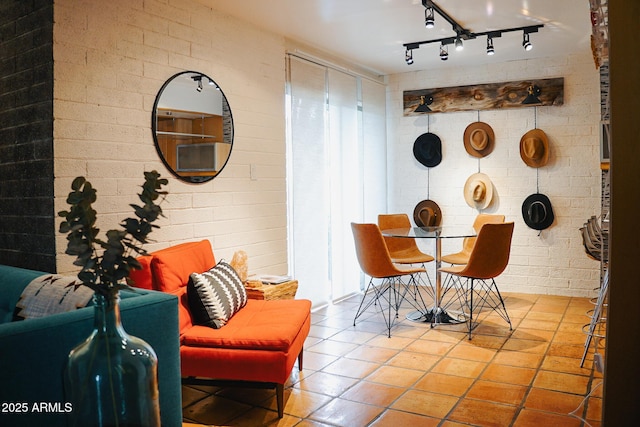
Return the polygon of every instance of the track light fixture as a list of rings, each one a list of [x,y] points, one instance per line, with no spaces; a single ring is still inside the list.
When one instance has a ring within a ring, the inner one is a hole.
[[[435,11],[451,25],[456,35],[455,36],[402,44],[408,49],[414,49],[423,44],[434,43],[441,43],[440,58],[444,60],[448,59],[448,50],[443,52],[443,48],[450,44],[454,44],[457,51],[463,50],[463,41],[472,40],[482,36],[487,36],[487,55],[493,55],[495,51],[492,40],[496,37],[501,37],[503,33],[523,31],[523,46],[526,51],[532,50],[529,33],[538,32],[538,29],[544,27],[543,24],[503,29],[476,33],[463,27],[443,10],[432,0],[422,0],[422,4],[425,8],[425,27],[432,28],[434,21]],[[406,54],[405,58],[409,64]]]
[[[413,60],[413,56],[412,54],[413,50],[408,48],[407,47],[405,54],[405,60],[407,64],[408,65],[412,65],[414,61]]]
[[[426,28],[430,28],[428,29],[434,28],[435,24],[434,15],[434,11],[433,7],[426,6],[425,11],[425,24]]]
[[[522,44],[525,51],[530,51],[532,48],[533,47],[530,41],[529,33],[525,32],[523,34],[523,40]]]
[[[202,79],[202,75],[196,75],[190,77],[197,83],[197,87],[196,88],[197,92],[201,92],[203,90]]]
[[[491,36],[487,36],[487,42],[486,51],[487,55],[491,55],[490,56],[495,54],[495,51],[493,43],[493,39]]]
[[[442,61],[446,61],[448,58],[448,49],[447,45],[443,44],[441,44],[440,49],[440,58]]]

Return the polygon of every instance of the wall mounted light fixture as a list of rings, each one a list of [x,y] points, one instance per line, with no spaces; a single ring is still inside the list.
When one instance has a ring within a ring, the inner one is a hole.
[[[542,24],[502,29],[476,33],[463,27],[442,9],[432,0],[422,0],[422,3],[425,8],[425,26],[428,28],[433,28],[435,21],[434,13],[436,12],[451,25],[453,30],[456,34],[455,36],[402,44],[409,50],[417,49],[421,44],[436,43],[441,43],[440,54],[440,58],[444,60],[443,55],[443,47],[453,43],[457,51],[463,50],[463,41],[476,39],[481,36],[487,36],[487,54],[492,56],[495,52],[493,45],[493,39],[497,37],[501,37],[503,33],[516,32],[523,31],[523,48],[527,51],[531,50],[532,46],[530,39],[530,33],[538,32],[538,29],[545,26]],[[411,62],[407,61],[410,66],[413,62],[413,56]],[[448,57],[448,51],[446,56]]]
[[[433,97],[429,96],[430,97],[420,96],[420,103],[416,109],[413,111],[418,112],[429,112],[433,111],[428,107],[433,103]]]
[[[538,105],[542,104],[541,99],[540,101],[539,97],[541,93],[541,88],[536,85],[530,85],[528,88],[528,94],[524,101],[521,103],[524,105]]]

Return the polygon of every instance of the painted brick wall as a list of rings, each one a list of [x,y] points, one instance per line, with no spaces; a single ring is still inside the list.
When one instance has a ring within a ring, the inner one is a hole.
[[[419,72],[390,75],[388,90],[389,210],[412,214],[415,205],[428,196],[442,207],[444,223],[471,224],[477,212],[466,204],[463,195],[463,187],[468,177],[479,170],[490,177],[495,187],[493,204],[485,211],[505,214],[508,221],[516,221],[510,263],[505,273],[499,278],[500,289],[528,293],[591,296],[599,281],[599,263],[590,259],[585,255],[578,229],[589,217],[600,213],[601,174],[599,167],[599,132],[600,110],[599,73],[594,66],[590,51],[568,57],[521,61],[471,68],[452,68],[439,73]],[[538,107],[537,112],[532,108],[470,112],[441,113],[415,117],[402,117],[402,90],[408,90],[561,76],[565,78],[564,105],[559,107]],[[519,150],[520,137],[534,127],[537,119],[537,127],[545,131],[550,140],[550,160],[547,166],[539,169],[539,176],[521,160]],[[556,219],[553,225],[540,233],[527,227],[522,218],[521,205],[525,198],[536,191],[537,180],[541,191],[551,199]],[[479,161],[467,154],[462,143],[465,127],[478,119],[491,125],[495,133],[496,142],[494,152]],[[438,166],[428,170],[414,159],[412,149],[414,140],[428,129],[439,136],[443,144],[443,160]],[[461,242],[444,241],[443,253],[458,251]],[[434,252],[433,244],[423,242],[426,251]]]
[[[0,3],[0,264],[55,271],[55,240],[51,231],[54,227],[53,184],[53,127],[51,117],[53,106],[53,63],[52,48],[53,6],[50,0],[24,2],[6,1]]]
[[[146,249],[151,250],[182,242],[203,239],[211,240],[217,258],[230,259],[236,249],[248,252],[250,272],[287,273],[284,90],[284,38],[260,31],[191,1],[115,0],[107,2],[60,0],[55,2],[54,19],[55,98],[54,113],[56,211],[65,208],[65,200],[72,178],[85,175],[98,190],[98,226],[103,230],[114,228],[118,222],[131,214],[129,203],[135,203],[144,171],[153,169],[170,178],[169,196],[163,206],[166,216],[151,237],[157,241]],[[235,125],[235,140],[230,160],[220,175],[208,183],[195,185],[180,182],[167,171],[157,156],[151,133],[151,110],[158,91],[166,79],[183,70],[199,71],[213,78],[223,89],[232,109]],[[66,240],[58,235],[58,266],[61,271],[72,271],[71,258],[63,254]],[[249,167],[254,164],[257,179],[251,180]]]

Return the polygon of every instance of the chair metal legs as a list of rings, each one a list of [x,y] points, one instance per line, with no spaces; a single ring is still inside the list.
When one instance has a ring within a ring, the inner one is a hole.
[[[494,279],[487,279],[461,278],[451,274],[446,282],[445,291],[455,289],[456,295],[452,301],[459,301],[464,315],[467,319],[469,341],[472,337],[472,332],[479,324],[478,318],[481,312],[487,309],[493,310],[504,320],[509,324],[510,330],[513,330],[511,321],[502,297],[496,284]]]
[[[426,306],[420,290],[424,290],[431,299],[435,301],[435,289],[426,270],[424,262],[421,266],[425,271],[423,274],[412,275],[408,283],[405,287],[404,293],[400,301],[405,300],[409,301],[414,308],[421,311]],[[408,294],[413,297],[413,302],[405,297]],[[426,282],[422,277],[424,273],[426,280]]]
[[[403,300],[407,301],[417,310],[424,312],[426,309],[426,305],[419,290],[415,275],[408,275],[409,279],[406,284],[402,280],[402,276],[383,278],[381,283],[376,285],[373,278],[370,279],[354,318],[354,327],[357,320],[367,309],[373,305],[378,307],[384,319],[388,332],[389,339],[391,329],[398,317],[398,313]],[[405,298],[409,291],[412,298]],[[395,316],[391,313],[395,310]]]
[[[582,357],[580,367],[583,367],[585,360],[593,338],[595,339],[594,353],[598,354],[598,340],[605,338],[604,331],[604,326],[606,322],[607,300],[608,296],[609,278],[608,270],[606,270],[602,285],[598,294],[596,305],[591,315],[591,320],[589,324],[583,326],[583,330],[587,335],[584,347],[584,351]]]

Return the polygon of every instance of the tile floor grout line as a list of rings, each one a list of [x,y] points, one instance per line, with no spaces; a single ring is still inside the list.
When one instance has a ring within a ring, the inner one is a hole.
[[[489,349],[493,352],[486,361],[480,355],[476,360],[472,353],[468,359],[465,353],[467,344],[475,344],[464,339],[466,332],[450,329],[454,335],[446,339],[447,335],[430,337],[430,332],[438,330],[424,328],[420,324],[420,329],[414,332],[407,328],[410,324],[403,318],[398,321],[395,326],[397,333],[393,338],[401,339],[388,348],[380,338],[382,333],[375,334],[376,325],[381,325],[378,312],[368,313],[362,324],[364,328],[359,330],[349,323],[349,317],[342,314],[352,309],[352,304],[343,304],[341,309],[336,312],[321,311],[311,325],[326,329],[318,329],[318,336],[309,335],[315,346],[325,342],[332,342],[342,345],[350,341],[339,341],[348,339],[348,334],[340,336],[339,334],[364,332],[373,334],[360,343],[359,339],[354,348],[346,351],[341,351],[337,357],[333,352],[325,353],[325,349],[318,347],[317,352],[309,351],[315,354],[329,357],[333,361],[325,365],[321,356],[317,361],[322,364],[318,370],[309,370],[309,375],[300,374],[290,377],[291,383],[286,386],[289,391],[296,389],[304,395],[305,393],[320,394],[329,400],[315,408],[306,416],[295,415],[284,411],[293,423],[287,425],[295,425],[307,422],[320,423],[327,425],[335,425],[326,413],[318,412],[333,401],[337,399],[347,402],[363,404],[381,411],[371,419],[363,420],[361,425],[374,425],[382,419],[388,421],[390,415],[384,415],[393,411],[403,412],[412,419],[422,417],[430,419],[439,425],[445,425],[453,412],[463,401],[491,402],[507,407],[516,408],[509,425],[516,423],[521,418],[525,419],[527,415],[547,417],[562,416],[570,416],[569,414],[553,411],[551,407],[539,406],[530,407],[529,414],[522,414],[527,407],[526,402],[534,389],[533,384],[541,371],[564,374],[588,379],[587,390],[593,389],[599,378],[594,375],[594,365],[587,376],[580,371],[570,371],[564,368],[560,360],[552,360],[556,365],[548,365],[544,370],[545,362],[549,363],[549,357],[576,359],[573,354],[580,348],[575,337],[567,335],[571,340],[571,350],[564,353],[555,340],[565,338],[559,334],[572,333],[570,325],[575,324],[576,320],[572,315],[579,314],[572,307],[575,303],[578,307],[583,304],[583,298],[571,297],[562,303],[564,307],[557,324],[553,326],[552,333],[535,334],[541,338],[538,344],[544,343],[545,347],[542,353],[521,350],[527,350],[528,346],[520,348],[523,344],[514,344],[511,350],[505,348],[511,340],[526,340],[527,336],[514,336],[523,321],[530,317],[531,324],[535,325],[536,318],[543,320],[545,316],[530,316],[535,313],[553,313],[559,304],[552,299],[545,301],[547,296],[541,295],[534,296],[516,293],[511,293],[505,300],[505,305],[509,305],[508,298],[518,307],[512,309],[511,318],[516,327],[501,339],[493,340],[494,337],[501,337],[490,323],[501,321],[497,316],[493,318],[491,309],[479,318],[481,324],[490,326],[475,333],[474,338],[481,336],[488,337],[485,341],[475,345],[480,348]],[[411,390],[420,391],[416,386],[430,374],[439,374],[434,370],[442,361],[453,358],[484,363],[482,370],[471,378],[469,383],[461,395],[451,395],[437,391],[433,393],[454,398],[456,402],[444,417],[436,417],[420,410],[420,406],[413,408],[405,406],[400,409],[391,407]],[[500,366],[511,359],[503,358],[497,359],[499,355],[506,351],[510,352],[514,350],[514,354],[521,353],[523,358],[506,365],[515,368],[532,369],[534,373],[525,386],[521,382],[512,384],[524,387],[524,393],[518,403],[514,404],[499,400],[479,398],[469,395],[474,387],[482,381],[499,384],[503,383],[491,377],[481,378],[491,366]],[[332,374],[342,378],[342,373],[334,374],[323,371],[330,366],[336,366],[347,359],[350,363],[363,362],[375,364],[375,368],[366,374],[358,377],[344,377],[354,381],[349,386],[337,392],[335,396],[316,391],[301,388],[302,382],[315,374],[324,372],[330,381]],[[404,389],[401,393],[392,397],[391,401],[379,400],[385,404],[376,404],[369,402],[349,399],[358,396],[346,394],[360,383],[365,390],[368,383],[380,385],[395,389]],[[375,378],[374,373],[384,367],[394,367],[422,372],[407,385],[399,386],[397,381],[385,381],[383,377]],[[275,398],[272,393],[266,398],[258,400],[246,400],[236,395],[224,396],[218,398],[230,398],[239,403],[272,414],[263,418],[263,424],[275,425],[278,421],[272,417],[276,413],[270,407],[269,403]],[[433,357],[435,361],[425,371],[410,366],[406,362],[410,359],[392,365],[394,359],[404,352],[412,352],[418,355]],[[588,405],[601,397],[585,395],[581,393],[577,394],[573,391],[562,391],[544,386],[541,390],[557,393],[566,393],[577,397],[581,396],[585,398],[585,405],[582,412],[585,420],[588,415]],[[391,356],[383,357],[382,362],[374,361],[376,357],[367,358],[364,349],[360,355],[354,351],[365,347],[372,347],[388,350]],[[431,338],[436,338],[435,342],[452,345],[447,347],[445,351],[431,353],[422,350],[428,350],[428,345],[421,341],[434,342]],[[243,424],[248,420],[239,414],[232,419],[231,425]],[[188,403],[183,410],[191,408],[209,397],[205,396]],[[198,414],[193,412],[188,418],[184,417],[185,421],[194,419],[197,423]],[[550,304],[553,310],[544,311],[545,306]],[[518,302],[518,295],[527,295]],[[463,422],[457,423],[472,425],[477,423]],[[549,352],[554,352],[557,356],[550,356]],[[214,395],[219,393],[223,390],[215,390]],[[313,414],[319,414],[318,418],[314,418]],[[543,310],[534,310],[537,306]],[[529,357],[523,355],[538,355]],[[547,329],[540,329],[541,333]],[[415,344],[415,348],[408,348]],[[455,354],[456,349],[461,352]],[[535,362],[534,366],[529,362]]]

